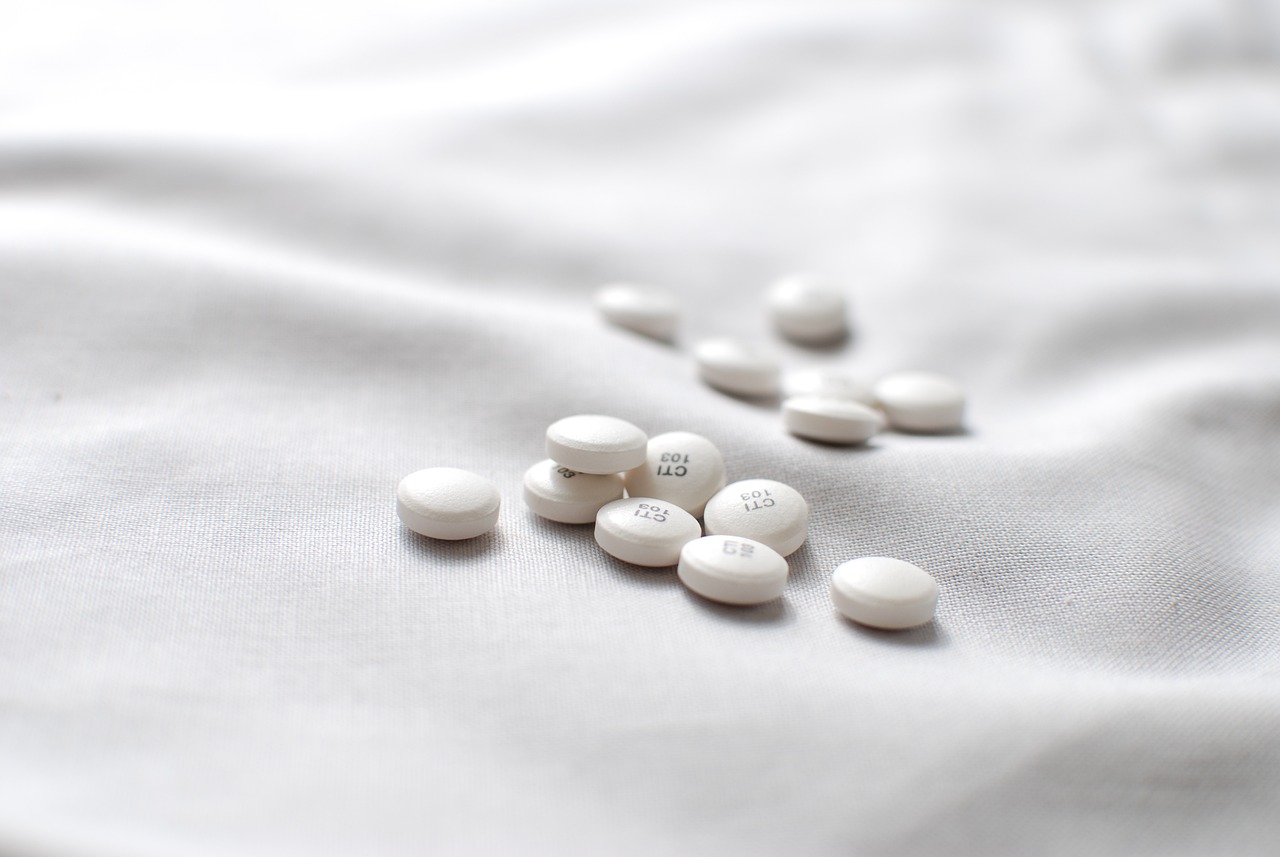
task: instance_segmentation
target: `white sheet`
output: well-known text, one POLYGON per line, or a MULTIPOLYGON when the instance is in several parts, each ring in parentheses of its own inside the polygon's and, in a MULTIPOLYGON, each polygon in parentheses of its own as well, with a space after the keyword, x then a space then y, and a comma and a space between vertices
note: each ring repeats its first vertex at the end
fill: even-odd
POLYGON ((637 854, 1274 855, 1280 848, 1280 122, 1280 10, 1275 3, 482 3, 453 8, 275 2, 184 8, 135 3, 31 4, 6 10, 0 48, 0 853, 22 855, 637 854), (653 432, 693 429, 722 445, 732 478, 766 476, 792 483, 813 505, 812 532, 782 603, 746 610, 717 607, 684 592, 671 571, 635 569, 605 558, 586 529, 540 523, 522 507, 518 487, 550 421, 577 412, 615 413, 653 432), (695 382, 687 346, 705 334, 773 338, 758 301, 771 278, 796 268, 821 270, 849 284, 857 335, 844 351, 814 353, 776 343, 789 366, 843 363, 869 378, 900 367, 940 368, 972 394, 968 433, 943 439, 885 434, 864 451, 819 447, 785 436, 776 409, 722 397, 695 382), (936 623, 908 634, 871 633, 837 618, 826 591, 835 564, 864 553, 909 558, 941 581, 936 623), (398 478, 429 464, 466 467, 494 479, 506 501, 498 531, 474 542, 438 545, 406 534, 393 513, 398 478), (605 327, 590 308, 590 291, 613 278, 653 282, 679 292, 688 312, 674 349, 605 327))

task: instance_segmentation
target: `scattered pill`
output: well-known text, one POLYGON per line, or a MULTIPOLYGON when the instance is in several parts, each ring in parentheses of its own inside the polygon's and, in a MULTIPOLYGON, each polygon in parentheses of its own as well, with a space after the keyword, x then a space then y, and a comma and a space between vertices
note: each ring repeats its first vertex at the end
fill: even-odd
POLYGON ((643 566, 661 567, 675 565, 685 544, 702 536, 702 530, 696 519, 678 506, 654 498, 630 497, 605 504, 596 516, 595 539, 606 552, 622 561, 643 566))
POLYGON ((877 402, 884 410, 891 426, 897 429, 916 432, 945 432, 959 429, 962 424, 965 402, 963 391, 956 382, 942 375, 929 372, 908 371, 891 374, 876 384, 874 390, 877 402))
POLYGON ((785 484, 770 479, 749 479, 729 484, 709 500, 703 512, 707 535, 723 535, 744 537, 764 543, 784 557, 790 555, 804 543, 808 530, 808 505, 799 492, 785 484))
POLYGON ((777 358, 764 349, 732 338, 719 338, 701 341, 694 349, 694 356, 701 378, 711 386, 731 394, 747 397, 763 397, 775 395, 779 388, 780 367, 777 358))
POLYGON ((630 423, 614 417, 598 415, 575 415, 556 421, 546 430, 546 453, 552 460, 577 472, 588 474, 608 474, 617 473, 637 467, 645 461, 648 438, 642 430, 630 423))
POLYGON ((931 620, 934 614, 939 588, 935 579, 922 569, 905 561, 881 557, 865 557, 843 563, 834 571, 831 587, 832 598, 839 611, 848 618, 863 625, 888 630, 897 630, 918 626, 931 620))
POLYGON ((676 504, 695 517, 701 517, 707 500, 726 485, 726 470, 720 450, 709 439, 690 432, 676 431, 649 438, 646 463, 625 473, 626 490, 632 496, 645 496, 676 504))
POLYGON ((811 368, 790 371, 784 374, 782 380, 782 395, 787 398, 805 395, 816 395, 859 402, 869 406, 874 405, 875 401, 871 385, 859 379, 842 369, 836 368, 811 368))
POLYGON ((832 342, 847 335, 846 302, 842 289, 811 275, 798 274, 781 279, 769 289, 766 302, 776 327, 786 338, 801 344, 814 345, 832 342))
POLYGON ((785 400, 783 404, 783 423, 791 433, 800 437, 835 444, 855 444, 864 442, 882 429, 885 420, 878 410, 856 402, 817 396, 801 396, 785 400))
POLYGON ((613 324, 662 341, 669 341, 675 336, 679 313, 675 299, 668 293, 655 287, 628 283, 614 283, 602 287, 596 292, 594 302, 598 310, 607 321, 613 324))
POLYGON ((473 538, 492 530, 498 519, 501 497, 494 485, 479 475, 458 468, 438 467, 416 471, 403 478, 397 488, 397 513, 402 522, 414 532, 436 539, 457 540, 473 538))
POLYGON ((746 538, 718 535, 712 535, 690 541, 681 550, 677 572, 679 578, 691 591, 711 600, 734 605, 753 605, 768 602, 782 595, 788 575, 788 563, 781 555, 763 543, 746 538))
POLYGON ((621 474, 606 474, 600 475, 580 473, 548 459, 531 466, 525 473, 523 495, 526 504, 535 514, 553 521, 572 524, 592 523, 602 505, 624 497, 624 483, 621 474))

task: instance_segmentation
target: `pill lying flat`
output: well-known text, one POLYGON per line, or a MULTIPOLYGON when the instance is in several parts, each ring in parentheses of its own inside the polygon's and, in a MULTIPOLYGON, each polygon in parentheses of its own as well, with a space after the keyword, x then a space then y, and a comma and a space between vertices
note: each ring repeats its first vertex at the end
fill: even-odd
POLYGON ((789 571, 787 560, 763 543, 740 537, 713 535, 687 542, 681 550, 677 572, 679 579, 692 591, 711 600, 734 605, 751 605, 764 603, 779 597, 783 592, 789 571))
POLYGON ((597 475, 580 473, 548 459, 531 466, 524 475, 523 496, 526 504, 535 514, 553 521, 573 524, 592 523, 601 506, 623 497, 624 483, 621 474, 609 474, 597 475))
POLYGON ((957 383, 948 377, 931 372, 909 371, 895 373, 887 376, 875 385, 874 391, 877 402, 884 410, 891 426, 897 429, 916 432, 944 432, 959 429, 962 425, 965 402, 963 391, 957 383))
POLYGON ((498 519, 501 497, 494 485, 476 474, 456 468, 439 467, 416 471, 403 478, 397 487, 397 515, 408 528, 422 535, 442 540, 458 540, 476 537, 492 530, 498 519))
POLYGON ((914 627, 930 621, 934 615, 939 587, 933 577, 919 567, 901 560, 881 557, 867 557, 844 562, 834 572, 831 585, 832 599, 838 610, 851 620, 871 627, 892 630, 914 627))
POLYGON ((749 479, 730 484, 711 498, 703 511, 707 534, 745 537, 765 544, 784 557, 790 555, 802 545, 808 533, 808 505, 798 491, 780 482, 766 479, 749 479))
POLYGON ((636 565, 658 567, 675 565, 679 559, 681 549, 688 542, 701 537, 702 529, 695 518, 676 505, 652 498, 631 497, 612 502, 601 508, 596 518, 595 539, 606 552, 618 559, 636 565))
POLYGON ((708 438, 689 432, 677 431, 654 436, 648 441, 646 463, 625 473, 626 490, 630 495, 650 497, 676 504, 695 517, 701 517, 707 500, 726 484, 726 470, 720 451, 708 438))
POLYGON ((780 364, 775 356, 762 347, 730 338, 718 338, 703 341, 697 344, 693 352, 700 376, 705 383, 722 391, 745 397, 762 397, 776 395, 779 386, 780 364))
POLYGON ((594 301, 596 308, 608 322, 659 340, 668 341, 674 337, 678 323, 679 311, 677 303, 669 293, 651 286, 627 283, 615 283, 601 287, 595 294, 594 301))
POLYGON ((801 396, 785 400, 783 404, 783 423, 791 433, 803 438, 836 444, 854 444, 864 442, 881 430, 885 421, 880 412, 868 406, 852 401, 813 396, 801 396))
POLYGON ((766 301, 769 312, 778 330, 788 339, 801 344, 816 345, 838 340, 847 334, 847 308, 843 290, 831 283, 809 274, 795 274, 779 280, 768 291, 766 301))
POLYGON ((810 368, 790 371, 782 376, 782 395, 787 398, 805 395, 816 395, 859 402, 868 406, 876 404, 871 385, 863 381, 844 369, 838 368, 810 368))
POLYGON ((546 430, 546 451, 549 458, 562 465, 580 473, 593 474, 617 473, 634 468, 645 462, 648 436, 635 425, 615 417, 599 415, 575 415, 556 421, 546 430))

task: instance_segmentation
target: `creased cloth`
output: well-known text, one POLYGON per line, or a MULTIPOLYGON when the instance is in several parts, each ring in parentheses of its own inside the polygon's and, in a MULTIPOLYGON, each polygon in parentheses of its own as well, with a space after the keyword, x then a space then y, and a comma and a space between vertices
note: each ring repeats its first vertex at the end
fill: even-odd
POLYGON ((8 4, 0 48, 0 854, 22 857, 237 855, 1276 855, 1280 848, 1280 4, 1268 2, 535 3, 233 2, 196 6, 112 2, 8 4), (749 610, 717 606, 684 591, 672 570, 630 567, 604 556, 586 528, 545 523, 524 509, 519 488, 552 420, 575 413, 615 414, 651 432, 694 430, 719 444, 732 479, 771 477, 795 486, 811 504, 811 531, 781 601, 749 610), (717 334, 768 342, 788 368, 841 365, 869 381, 907 367, 947 372, 969 392, 965 432, 941 437, 885 433, 860 450, 809 444, 784 433, 776 405, 728 398, 697 382, 690 345, 717 334), (836 564, 864 554, 904 558, 930 571, 942 588, 935 622, 909 633, 870 632, 838 617, 827 591, 836 564), (407 533, 393 512, 398 479, 428 465, 466 468, 493 480, 505 500, 497 530, 471 542, 437 543, 407 533), (854 334, 844 347, 811 351, 779 341, 761 304, 769 282, 793 270, 815 270, 847 286, 854 334), (670 290, 684 307, 678 342, 668 346, 605 325, 590 304, 594 288, 618 279, 670 290))

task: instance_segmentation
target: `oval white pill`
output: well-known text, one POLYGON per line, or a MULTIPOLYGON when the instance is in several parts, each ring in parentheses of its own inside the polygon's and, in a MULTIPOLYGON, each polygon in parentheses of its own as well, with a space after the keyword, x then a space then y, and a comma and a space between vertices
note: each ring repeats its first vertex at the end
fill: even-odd
POLYGON ((525 473, 523 494, 526 505, 537 515, 557 522, 579 524, 592 522, 603 505, 624 497, 624 483, 621 474, 596 475, 580 473, 548 459, 531 466, 525 473))
POLYGON ((939 588, 935 579, 922 569, 905 561, 881 557, 865 557, 843 563, 834 572, 831 585, 832 599, 839 611, 851 620, 871 627, 892 630, 914 627, 930 621, 934 615, 939 588))
POLYGON ((701 378, 711 386, 731 394, 748 397, 762 397, 776 395, 781 371, 778 359, 764 348, 730 338, 718 338, 703 341, 697 344, 693 353, 701 378))
POLYGON ((595 537, 598 544, 609 554, 622 561, 638 565, 658 567, 675 565, 685 544, 702 536, 702 529, 695 518, 676 505, 653 498, 633 497, 612 502, 601 508, 596 517, 595 537))
POLYGON ((782 380, 782 395, 787 398, 805 395, 816 395, 859 402, 869 406, 876 404, 871 385, 840 368, 811 368, 790 371, 784 374, 782 380))
POLYGON ((458 540, 472 538, 490 531, 497 523, 501 498, 493 484, 479 475, 458 468, 438 467, 416 471, 403 478, 397 487, 397 515, 408 528, 422 535, 442 540, 458 540))
POLYGON ((790 555, 802 545, 808 533, 808 505, 798 491, 785 484, 770 479, 749 479, 729 484, 709 500, 704 511, 704 521, 708 535, 725 535, 745 537, 764 543, 784 557, 790 555))
POLYGON ((546 430, 546 450, 548 457, 560 464, 580 473, 593 474, 617 473, 637 467, 645 461, 648 437, 644 432, 633 424, 611 416, 595 415, 575 415, 556 421, 546 430))
POLYGON ((959 429, 962 424, 965 402, 963 391, 957 383, 948 377, 930 372, 910 371, 891 374, 876 384, 874 390, 877 402, 884 410, 891 426, 897 429, 918 432, 943 432, 959 429))
POLYGON ((766 303, 776 327, 788 339, 801 344, 821 344, 838 340, 847 334, 846 301, 842 290, 833 284, 808 274, 797 274, 783 278, 774 284, 767 293, 766 303))
POLYGON ((626 490, 632 496, 651 497, 676 504, 695 517, 701 517, 707 500, 726 485, 726 470, 722 456, 715 444, 705 437, 690 432, 676 431, 649 438, 646 463, 625 473, 626 490))
POLYGON ((677 327, 679 314, 677 303, 669 293, 650 286, 627 283, 614 283, 602 287, 596 292, 594 302, 597 309, 608 322, 659 340, 668 341, 673 338, 677 327))
POLYGON ((788 399, 783 404, 783 423, 791 433, 801 437, 833 444, 854 444, 864 442, 883 428, 884 418, 878 411, 865 405, 851 401, 814 396, 801 396, 788 399))
POLYGON ((677 572, 680 579, 690 590, 708 599, 732 605, 751 605, 764 603, 778 598, 784 590, 789 570, 787 561, 767 545, 747 538, 713 535, 687 542, 681 550, 677 572))

